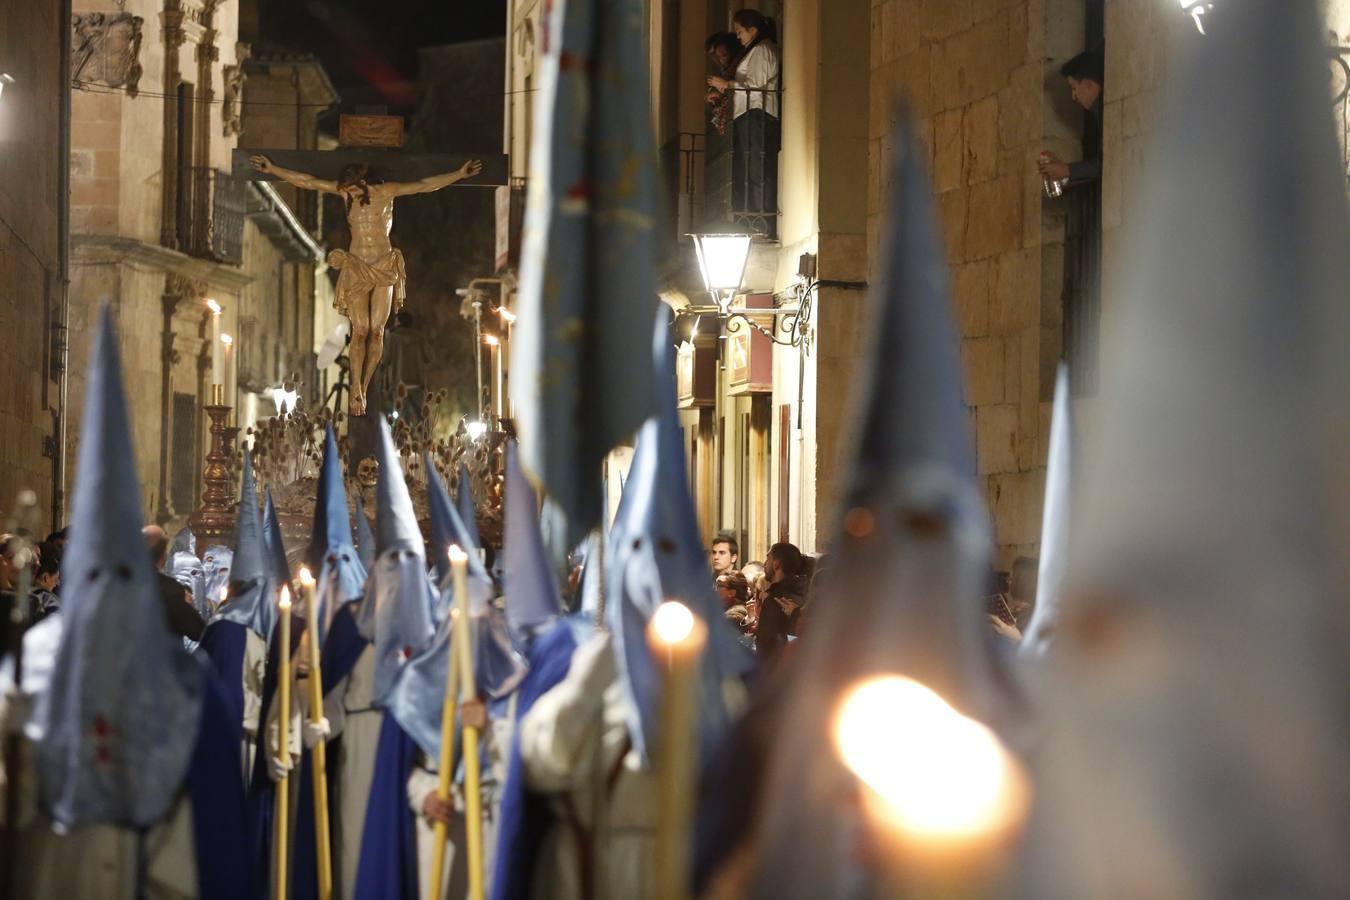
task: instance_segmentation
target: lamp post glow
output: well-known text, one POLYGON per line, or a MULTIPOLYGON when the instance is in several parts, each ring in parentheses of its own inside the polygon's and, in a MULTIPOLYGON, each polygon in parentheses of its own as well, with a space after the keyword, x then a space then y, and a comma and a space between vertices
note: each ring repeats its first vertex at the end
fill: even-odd
POLYGON ((735 293, 740 290, 751 246, 751 237, 744 234, 694 234, 693 239, 697 258, 706 289, 712 294, 720 310, 725 314, 735 293))
POLYGON ((657 896, 666 900, 679 900, 690 895, 688 875, 690 864, 689 832, 691 827, 696 751, 695 711, 697 704, 698 664, 707 639, 707 627, 686 605, 675 601, 666 601, 656 609, 647 627, 647 640, 654 658, 664 670, 661 711, 661 739, 655 762, 658 782, 658 818, 656 840, 656 874, 657 896))
POLYGON ((998 868, 1009 840, 1025 818, 1029 797, 1025 774, 992 730, 952 708, 943 698, 919 682, 897 675, 884 675, 863 681, 849 690, 838 708, 833 735, 841 760, 863 785, 864 809, 885 842, 887 869, 896 881, 922 893, 939 887, 944 890, 973 888, 998 868))

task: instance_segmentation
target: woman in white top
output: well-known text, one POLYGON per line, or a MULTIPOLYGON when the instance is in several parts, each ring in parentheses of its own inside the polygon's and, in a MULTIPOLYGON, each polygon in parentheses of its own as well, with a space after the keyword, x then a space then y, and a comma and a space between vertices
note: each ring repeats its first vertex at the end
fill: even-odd
POLYGON ((742 9, 733 16, 733 29, 744 50, 735 66, 733 79, 709 76, 708 85, 720 91, 733 90, 733 210, 738 213, 765 216, 770 238, 776 238, 778 154, 781 145, 780 104, 780 63, 774 23, 757 11, 742 9))

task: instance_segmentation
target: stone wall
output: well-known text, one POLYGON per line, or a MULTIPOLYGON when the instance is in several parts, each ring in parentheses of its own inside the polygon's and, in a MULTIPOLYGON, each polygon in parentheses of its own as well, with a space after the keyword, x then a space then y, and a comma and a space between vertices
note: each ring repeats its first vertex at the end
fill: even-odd
POLYGON ((927 152, 949 261, 972 432, 977 446, 978 474, 984 484, 995 527, 999 568, 1006 568, 1019 553, 1034 553, 1039 538, 1043 469, 1041 397, 1041 184, 1035 165, 1043 137, 1045 0, 882 0, 872 5, 868 222, 871 280, 875 284, 886 255, 882 249, 883 213, 890 191, 890 162, 900 100, 908 106, 927 152))
POLYGON ((6 4, 0 32, 0 70, 14 77, 0 96, 0 245, 0 386, 0 530, 4 529, 18 491, 25 488, 36 491, 41 517, 38 528, 44 535, 49 528, 54 479, 51 459, 44 455, 43 442, 54 433, 53 410, 60 405, 50 357, 50 320, 59 310, 58 172, 60 163, 59 105, 55 101, 62 82, 56 49, 59 45, 61 3, 56 0, 6 4))

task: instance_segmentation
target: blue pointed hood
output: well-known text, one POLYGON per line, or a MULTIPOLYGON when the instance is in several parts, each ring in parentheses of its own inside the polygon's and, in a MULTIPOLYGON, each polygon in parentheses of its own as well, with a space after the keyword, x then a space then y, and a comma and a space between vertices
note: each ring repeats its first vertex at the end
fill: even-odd
MULTIPOLYGON (((255 478, 250 453, 245 452, 236 530, 236 540, 230 570, 228 600, 220 609, 218 618, 257 630, 268 617, 260 608, 275 603, 275 587, 269 577, 262 522, 258 506, 255 478)), ((259 631, 263 638, 267 636, 265 632, 259 631)))
POLYGON ((461 463, 459 470, 458 487, 456 496, 458 513, 471 545, 476 548, 482 548, 477 521, 476 500, 473 493, 472 477, 466 464, 461 463))
POLYGON ((646 625, 657 607, 667 598, 681 601, 706 623, 710 637, 702 666, 700 740, 706 751, 713 747, 729 723, 721 682, 747 673, 753 663, 747 651, 738 643, 716 597, 686 475, 687 469, 677 416, 674 367, 665 308, 657 318, 653 342, 657 414, 640 429, 623 504, 612 529, 606 575, 606 617, 614 637, 620 673, 629 700, 630 730, 634 747, 647 759, 655 744, 659 702, 659 673, 646 642, 646 625))
POLYGON ((316 592, 320 641, 325 640, 334 617, 341 607, 362 597, 367 573, 360 560, 354 543, 335 436, 330 425, 326 434, 309 555, 311 570, 318 572, 316 592))
POLYGON ((1049 441, 1037 587, 1034 610, 1019 648, 1020 655, 1038 656, 1046 653, 1058 622, 1068 566, 1071 519, 1072 456, 1075 444, 1072 401, 1067 367, 1063 363, 1058 368, 1049 441))
MULTIPOLYGON (((364 600, 357 612, 357 625, 363 637, 374 645, 375 659, 373 698, 378 705, 387 697, 402 666, 429 645, 436 632, 434 617, 437 595, 428 576, 422 541, 411 499, 387 422, 379 417, 377 508, 378 555, 369 575, 364 600)), ((364 511, 358 510, 356 514, 364 519, 364 511)))
POLYGON ((858 871, 837 852, 851 838, 851 818, 838 816, 838 786, 850 783, 831 739, 831 721, 842 694, 862 679, 892 672, 921 682, 968 715, 994 724, 1019 709, 1003 694, 982 599, 989 566, 990 535, 970 442, 969 415, 962 396, 962 369, 938 221, 924 162, 926 156, 911 119, 904 115, 896 144, 882 277, 872 293, 866 330, 872 333, 872 348, 861 366, 863 380, 853 452, 841 481, 841 517, 826 571, 816 575, 808 602, 809 634, 794 656, 794 690, 765 767, 763 841, 753 892, 764 895, 840 896, 856 881, 858 871))
POLYGON ((478 552, 478 544, 451 502, 443 481, 428 455, 426 462, 432 543, 438 584, 441 590, 447 589, 450 569, 447 551, 452 544, 460 546, 468 555, 468 568, 471 580, 491 581, 478 552))
MULTIPOLYGON (((263 540, 266 570, 269 582, 269 598, 276 599, 282 586, 291 586, 292 577, 284 543, 280 521, 269 487, 265 492, 263 516, 263 540)), ((252 627, 257 633, 270 640, 270 636, 277 619, 277 609, 275 601, 259 605, 252 627)), ((306 615, 305 611, 298 606, 293 609, 293 614, 306 615)))
POLYGON ((363 566, 368 570, 373 567, 376 556, 376 540, 369 520, 365 513, 362 493, 358 492, 353 502, 356 518, 356 526, 355 530, 357 551, 363 566))
POLYGON ((334 432, 330 424, 326 431, 308 561, 311 569, 316 571, 322 566, 323 559, 333 547, 354 547, 354 542, 346 499, 341 461, 334 432))
POLYGON ((1108 294, 1113 312, 1102 339, 1100 388, 1079 461, 1069 574, 1042 694, 1049 724, 1038 757, 1036 799, 1025 845, 1041 865, 1022 867, 1032 883, 1016 886, 1020 896, 1103 896, 1131 882, 1153 896, 1218 896, 1254 892, 1293 897, 1350 896, 1350 854, 1346 854, 1346 797, 1350 795, 1350 665, 1346 586, 1346 423, 1350 421, 1350 307, 1345 168, 1329 103, 1327 26, 1312 0, 1216 3, 1182 59, 1167 64, 1170 95, 1161 105, 1147 167, 1131 180, 1130 230, 1108 294))
POLYGON ((379 473, 376 492, 376 541, 375 548, 377 555, 396 547, 421 549, 423 543, 411 497, 406 484, 399 455, 395 447, 387 421, 381 416, 378 423, 377 458, 379 473))
POLYGON ((62 563, 62 633, 49 689, 38 713, 43 737, 35 747, 42 808, 56 823, 68 827, 105 823, 130 828, 147 827, 164 819, 184 783, 198 731, 205 670, 185 653, 180 640, 168 631, 152 565, 141 537, 141 496, 114 329, 106 306, 102 308, 93 342, 87 392, 78 444, 70 537, 62 563))
POLYGON ((503 552, 505 615, 513 635, 518 641, 527 640, 556 619, 562 609, 556 580, 546 555, 539 525, 537 496, 521 469, 515 442, 509 441, 506 448, 505 493, 504 505, 505 537, 503 552))

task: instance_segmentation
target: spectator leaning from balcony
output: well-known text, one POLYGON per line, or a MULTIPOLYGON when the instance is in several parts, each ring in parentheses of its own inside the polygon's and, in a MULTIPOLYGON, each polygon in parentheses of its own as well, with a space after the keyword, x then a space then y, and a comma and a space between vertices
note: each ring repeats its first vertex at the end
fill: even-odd
MULTIPOLYGON (((725 80, 734 76, 735 66, 742 52, 741 44, 732 32, 719 32, 710 36, 705 43, 705 48, 715 75, 725 80)), ((711 108, 711 118, 712 126, 719 135, 725 135, 732 118, 732 99, 730 91, 708 86, 706 101, 711 108)))
MULTIPOLYGON (((1090 127, 1100 133, 1102 126, 1102 112, 1104 76, 1104 46, 1099 45, 1068 60, 1060 69, 1060 74, 1067 80, 1073 101, 1091 115, 1090 127)), ((1067 181, 1067 188, 1099 181, 1101 177, 1102 163, 1100 156, 1068 164, 1049 151, 1043 151, 1039 165, 1040 173, 1045 181, 1067 181)))
POLYGON ((780 103, 780 62, 775 24, 758 11, 743 9, 733 15, 733 31, 744 49, 735 65, 732 77, 709 76, 706 83, 716 90, 733 92, 733 212, 765 217, 770 238, 776 238, 778 155, 781 144, 780 103))

